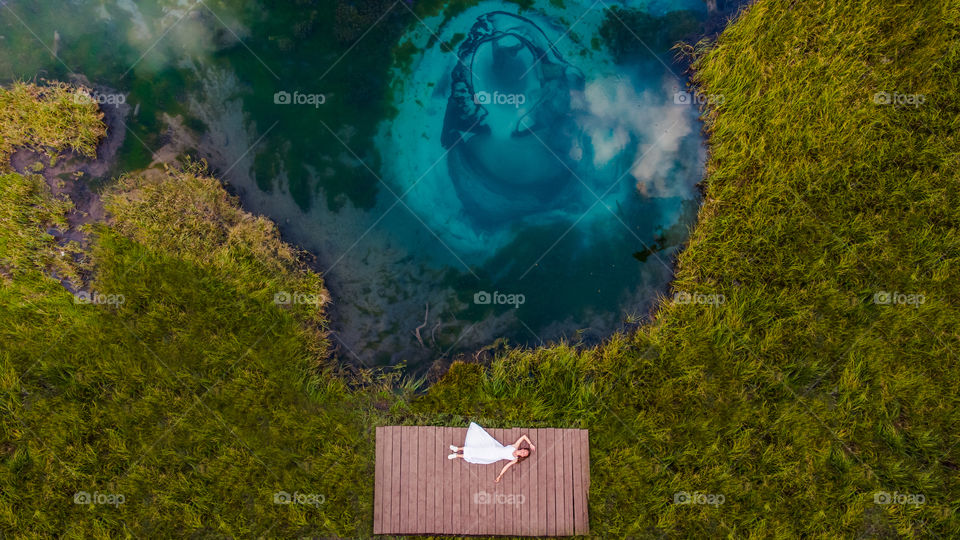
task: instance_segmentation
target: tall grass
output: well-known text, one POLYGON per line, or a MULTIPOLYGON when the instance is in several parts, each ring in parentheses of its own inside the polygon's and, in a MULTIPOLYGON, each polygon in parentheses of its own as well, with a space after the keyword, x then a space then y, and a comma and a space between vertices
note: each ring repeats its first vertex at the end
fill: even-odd
POLYGON ((106 128, 102 121, 103 115, 94 101, 89 99, 89 93, 86 89, 57 82, 39 85, 16 81, 11 87, 0 92, 0 172, 9 172, 9 158, 15 148, 25 147, 44 152, 53 158, 66 149, 92 158, 96 157, 96 145, 106 135, 106 128))

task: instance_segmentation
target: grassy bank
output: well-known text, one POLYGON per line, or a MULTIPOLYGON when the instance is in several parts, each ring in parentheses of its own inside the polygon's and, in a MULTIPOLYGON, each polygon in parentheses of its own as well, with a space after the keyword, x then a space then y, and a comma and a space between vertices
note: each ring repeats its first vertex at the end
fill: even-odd
MULTIPOLYGON (((121 178, 103 196, 111 220, 92 229, 93 248, 77 270, 84 291, 115 302, 81 303, 54 278, 60 247, 47 231, 62 220, 70 204, 51 195, 41 177, 12 174, 0 178, 2 280, 0 326, 0 487, 0 535, 29 537, 64 533, 86 537, 253 536, 370 536, 374 426, 397 423, 464 425, 467 418, 493 426, 589 427, 591 448, 591 531, 599 537, 957 537, 957 521, 960 316, 960 206, 957 191, 960 162, 960 8, 948 1, 893 7, 857 2, 759 0, 711 46, 695 49, 696 80, 702 92, 724 97, 706 118, 711 147, 704 207, 679 264, 673 291, 724 299, 714 304, 664 301, 650 325, 589 350, 562 346, 505 353, 489 366, 460 362, 423 394, 394 374, 344 373, 326 361, 323 280, 306 269, 269 222, 247 214, 196 164, 121 178), (273 504, 278 491, 323 495, 317 506, 273 504), (673 504, 677 492, 723 495, 721 505, 673 504), (125 497, 122 505, 73 503, 80 491, 125 497), (877 504, 893 493, 923 496, 923 504, 877 504)), ((86 116, 84 122, 61 124, 48 140, 78 140, 100 128, 86 116)))
MULTIPOLYGON (((35 537, 68 534, 74 537, 170 537, 192 535, 309 535, 322 523, 326 533, 353 536, 367 527, 370 498, 368 455, 372 450, 374 380, 365 390, 352 390, 325 360, 327 345, 322 307, 328 298, 321 279, 299 263, 299 254, 281 241, 273 223, 241 211, 217 181, 206 175, 201 165, 188 163, 181 169, 153 170, 120 179, 102 195, 111 220, 91 227, 92 247, 84 259, 65 258, 55 230, 65 228, 70 201, 52 194, 43 176, 11 173, 0 178, 0 211, 5 223, 0 239, 3 285, 0 289, 0 352, 2 420, 0 424, 0 530, 5 537, 35 537), (273 504, 275 492, 320 493, 329 512, 273 504), (75 504, 83 493, 115 504, 75 504), (66 288, 54 278, 65 276, 64 264, 76 267, 66 288), (357 490, 336 490, 333 486, 357 486, 357 490)), ((42 141, 45 148, 50 140, 74 140, 80 133, 103 129, 96 117, 86 117, 91 124, 62 123, 42 141)), ((46 90, 27 88, 33 96, 46 90)))
POLYGON ((102 121, 103 115, 93 101, 84 98, 89 96, 88 90, 59 83, 40 85, 18 82, 0 93, 0 173, 8 170, 10 156, 15 148, 26 148, 47 153, 52 158, 67 150, 93 158, 96 154, 97 142, 106 134, 106 128, 102 121))

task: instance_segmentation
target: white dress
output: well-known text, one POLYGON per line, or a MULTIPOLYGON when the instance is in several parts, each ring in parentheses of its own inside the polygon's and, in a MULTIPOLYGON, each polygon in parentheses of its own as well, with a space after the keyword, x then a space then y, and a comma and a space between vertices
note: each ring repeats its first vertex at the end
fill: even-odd
POLYGON ((513 452, 517 449, 512 445, 503 445, 494 438, 480 426, 471 421, 467 431, 463 448, 463 454, 465 461, 477 464, 490 464, 502 460, 511 460, 515 459, 513 452))

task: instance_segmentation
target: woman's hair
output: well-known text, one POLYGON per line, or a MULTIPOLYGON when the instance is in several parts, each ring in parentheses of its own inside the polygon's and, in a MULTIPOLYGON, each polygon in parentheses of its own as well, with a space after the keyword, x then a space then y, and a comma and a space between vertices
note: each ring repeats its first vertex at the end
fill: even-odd
POLYGON ((521 445, 517 447, 518 452, 519 450, 524 449, 528 451, 528 452, 527 456, 522 456, 524 457, 518 456, 516 457, 517 461, 517 465, 518 464, 529 457, 532 453, 532 451, 529 446, 525 443, 521 443, 521 445))

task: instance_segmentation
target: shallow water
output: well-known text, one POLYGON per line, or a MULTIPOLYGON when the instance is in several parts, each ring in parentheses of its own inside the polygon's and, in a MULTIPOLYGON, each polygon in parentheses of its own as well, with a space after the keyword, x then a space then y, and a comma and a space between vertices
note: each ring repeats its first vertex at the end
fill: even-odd
POLYGON ((695 107, 683 98, 683 71, 667 49, 673 38, 687 36, 707 16, 698 0, 621 2, 615 17, 601 1, 537 1, 527 7, 498 0, 444 4, 321 1, 275 7, 240 1, 205 2, 108 0, 0 2, 0 79, 85 76, 91 83, 117 89, 136 111, 113 175, 143 167, 158 158, 189 151, 203 156, 241 197, 246 208, 277 220, 286 238, 316 253, 332 293, 333 337, 341 355, 367 365, 405 362, 418 366, 503 340, 530 345, 558 339, 600 339, 645 313, 672 277, 672 257, 685 239, 698 205, 695 186, 703 174, 704 149, 695 107))

